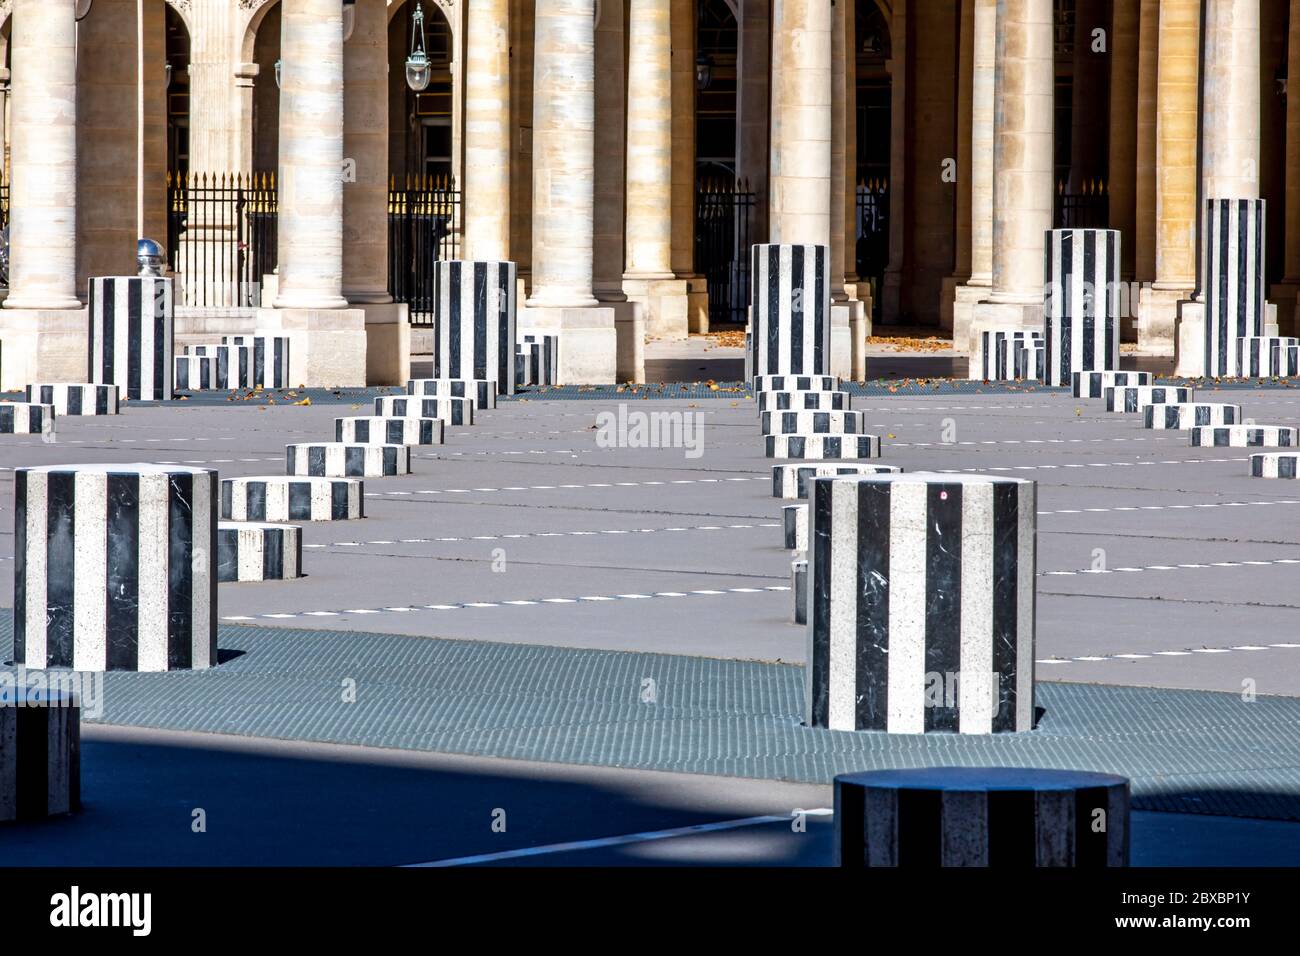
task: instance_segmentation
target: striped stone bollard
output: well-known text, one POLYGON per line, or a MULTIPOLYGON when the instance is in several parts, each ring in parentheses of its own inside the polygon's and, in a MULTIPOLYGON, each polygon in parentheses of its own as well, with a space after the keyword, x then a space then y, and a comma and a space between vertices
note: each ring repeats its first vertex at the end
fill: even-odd
POLYGON ((785 505, 782 509, 782 519, 784 548, 791 551, 806 552, 808 547, 808 509, 807 504, 785 505))
POLYGON ((791 587, 793 594, 794 604, 793 623, 803 625, 807 623, 808 591, 808 561, 806 557, 797 557, 792 561, 791 570, 791 587))
POLYGON ((1044 382, 1046 378, 1047 346, 1043 339, 1030 339, 1018 342, 1014 351, 1013 375, 1016 380, 1044 382))
POLYGON ((263 522, 315 521, 340 521, 364 518, 364 485, 362 480, 279 476, 255 476, 222 480, 220 516, 223 520, 263 522))
POLYGON ((1153 375, 1148 372, 1124 371, 1095 371, 1091 372, 1077 372, 1072 375, 1072 393, 1073 397, 1098 398, 1103 397, 1105 388, 1111 387, 1148 386, 1153 384, 1153 375))
POLYGON ((1103 405, 1108 412, 1121 413, 1139 413, 1149 405, 1182 404, 1195 402, 1195 390, 1189 387, 1175 386, 1122 386, 1105 388, 1103 395, 1103 405))
POLYGON ((66 691, 24 686, 16 684, 0 685, 0 822, 33 821, 80 810, 80 705, 75 694, 66 691))
POLYGON ((1238 424, 1242 422, 1242 410, 1239 404, 1192 402, 1160 405, 1150 405, 1143 409, 1144 428, 1161 430, 1184 430, 1202 426, 1217 426, 1238 424))
POLYGON ((1034 655, 1036 484, 1028 480, 977 475, 898 474, 878 476, 817 478, 811 482, 809 555, 811 580, 806 677, 806 721, 810 726, 841 730, 874 730, 901 733, 951 732, 981 734, 1032 730, 1034 719, 1034 655))
POLYGON ((406 388, 408 395, 422 397, 474 398, 476 409, 495 409, 497 402, 497 391, 495 381, 487 379, 444 379, 424 379, 408 380, 406 388))
POLYGON ((217 572, 219 582, 249 582, 294 579, 302 575, 302 550, 301 527, 294 525, 219 521, 217 535, 218 547, 217 572))
POLYGON ((91 416, 114 415, 119 413, 118 388, 114 385, 103 385, 60 383, 40 383, 25 386, 26 402, 52 405, 57 416, 91 416))
POLYGON ((1300 429, 1288 426, 1254 425, 1239 425, 1194 427, 1190 431, 1190 445, 1195 447, 1300 447, 1300 429))
POLYGON ((286 474, 294 476, 325 477, 378 477, 406 475, 410 473, 410 448, 404 445, 366 444, 336 442, 290 444, 286 446, 286 474))
POLYGON ((217 472, 198 468, 141 463, 44 466, 16 469, 14 661, 35 668, 68 667, 80 671, 160 671, 209 668, 217 663, 216 537, 218 501, 217 472))
POLYGON ((359 444, 422 445, 439 444, 443 443, 445 423, 441 419, 404 417, 350 416, 335 419, 335 441, 341 443, 359 444))
POLYGON ((1044 382, 1051 387, 1070 384, 1073 373, 1117 369, 1119 362, 1120 328, 1120 232, 1112 229, 1071 229, 1050 229, 1044 238, 1046 251, 1044 311, 1046 362, 1044 382))
POLYGON ((434 398, 411 396, 383 396, 374 398, 374 415, 378 417, 410 417, 439 419, 447 424, 455 426, 471 426, 474 422, 474 401, 470 399, 447 397, 434 398))
POLYGON ((823 374, 815 375, 770 374, 760 374, 753 377, 752 386, 755 393, 771 391, 835 391, 840 389, 840 381, 836 376, 823 374))
POLYGON ((763 391, 756 394, 759 411, 814 410, 851 410, 851 395, 843 391, 824 391, 763 391))
POLYGON ((865 414, 858 411, 833 411, 765 411, 760 413, 761 434, 860 434, 865 430, 865 414))
POLYGON ((998 767, 936 767, 841 774, 834 779, 835 842, 833 865, 849 868, 882 867, 983 867, 1006 868, 1053 867, 1126 867, 1129 862, 1130 832, 1129 782, 1125 777, 1084 771, 998 767))
POLYGON ((1252 336, 1236 340, 1238 370, 1242 377, 1269 377, 1294 376, 1300 372, 1295 363, 1300 356, 1300 339, 1281 336, 1252 336))
POLYGON ((554 386, 560 384, 558 378, 559 339, 558 335, 528 334, 523 336, 516 350, 516 386, 554 386))
POLYGON ((517 268, 515 263, 507 261, 471 261, 448 260, 435 263, 435 325, 433 378, 495 381, 498 393, 514 394, 515 386, 517 268))
POLYGON ((867 464, 817 465, 773 465, 773 497, 784 499, 806 499, 808 495, 808 483, 812 478, 836 475, 860 475, 900 473, 904 470, 900 466, 867 464))
POLYGON ((29 402, 0 402, 0 434, 35 434, 53 436, 56 430, 56 413, 53 405, 29 402))
POLYGON ((254 387, 252 347, 231 345, 195 346, 194 351, 175 358, 174 387, 179 390, 218 390, 254 387))
POLYGON ((1300 476, 1300 470, 1296 467, 1300 461, 1300 452, 1277 452, 1275 453, 1255 453, 1250 456, 1249 467, 1250 477, 1267 478, 1295 479, 1300 476))
POLYGON ((1205 375, 1213 377, 1235 377, 1241 374, 1235 340, 1263 335, 1266 287, 1265 270, 1265 200, 1206 198, 1204 207, 1202 261, 1202 286, 1205 305, 1205 375))
POLYGON ((94 384, 117 384, 122 397, 132 400, 171 400, 173 391, 174 323, 174 283, 171 278, 130 276, 126 277, 92 277, 89 281, 89 316, 88 381, 94 384))
POLYGON ((1041 332, 1021 329, 985 329, 980 334, 980 355, 970 363, 971 370, 970 379, 978 381, 1007 381, 1016 379, 1015 359, 1017 350, 1022 342, 1041 338, 1041 332))
POLYGON ((289 376, 290 337, 271 333, 255 333, 251 335, 222 336, 222 344, 248 347, 251 351, 251 367, 252 385, 275 389, 292 388, 289 376))
POLYGON ((750 366, 755 376, 782 375, 825 375, 831 371, 831 322, 829 248, 821 245, 755 244, 751 251, 751 315, 750 366))
POLYGON ((872 435, 852 435, 812 434, 804 435, 775 434, 764 436, 766 458, 814 460, 847 460, 876 458, 880 456, 881 446, 879 437, 872 435))

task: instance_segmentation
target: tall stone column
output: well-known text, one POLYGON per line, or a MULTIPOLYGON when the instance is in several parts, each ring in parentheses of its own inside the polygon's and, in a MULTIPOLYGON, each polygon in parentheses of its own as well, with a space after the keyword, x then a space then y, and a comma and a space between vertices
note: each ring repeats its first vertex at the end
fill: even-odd
POLYGON ((527 311, 520 318, 520 326, 560 334, 560 380, 569 384, 614 381, 616 348, 613 308, 598 308, 593 292, 595 101, 595 0, 536 0, 534 22, 532 285, 527 311))
POLYGON ((479 0, 468 5, 466 27, 465 120, 464 129, 465 173, 464 177, 466 258, 488 261, 510 260, 510 218, 511 159, 509 0, 479 0))
POLYGON ((971 267, 971 136, 973 84, 973 16, 975 0, 961 0, 958 49, 957 53, 956 144, 955 155, 956 181, 954 267, 952 274, 944 278, 940 299, 940 329, 952 329, 954 322, 954 307, 957 287, 969 279, 971 267))
POLYGON ((190 60, 188 68, 190 95, 190 169, 196 173, 216 174, 249 171, 242 162, 246 148, 251 158, 251 118, 246 130, 241 122, 237 87, 232 81, 232 55, 242 37, 236 38, 239 9, 237 4, 218 0, 193 0, 188 13, 190 32, 190 60))
POLYGON ((1140 292, 1138 328, 1138 350, 1150 354, 1173 355, 1179 301, 1189 298, 1196 284, 1198 167, 1197 162, 1198 126, 1198 86, 1201 0, 1160 0, 1159 11, 1156 116, 1156 203, 1155 280, 1140 292))
POLYGON ((697 182, 696 169, 696 50, 697 0, 671 0, 672 28, 673 249, 672 253, 673 271, 677 278, 686 280, 688 325, 691 332, 706 332, 709 327, 707 281, 695 272, 695 206, 697 182))
POLYGON ((992 284, 989 299, 975 307, 972 328, 974 335, 992 326, 1039 330, 1042 323, 1044 235, 1052 226, 1053 186, 1053 152, 1054 50, 1051 0, 999 0, 995 72, 995 116, 993 166, 993 221, 992 284))
POLYGON ((684 339, 689 331, 685 282, 677 279, 673 270, 673 119, 672 0, 631 0, 629 7, 627 54, 628 67, 626 147, 626 266, 623 287, 629 299, 644 306, 646 335, 684 339))
POLYGON ((1260 0, 1207 0, 1206 11, 1202 127, 1202 156, 1203 198, 1257 199, 1260 194, 1260 0))
POLYGON ((258 325, 290 335, 290 378, 296 386, 352 386, 366 384, 366 341, 364 312, 350 308, 343 295, 344 57, 341 4, 336 0, 282 0, 281 74, 279 144, 278 284, 273 309, 259 310, 258 325))
POLYGON ((10 290, 0 320, 0 337, 4 345, 4 361, 0 365, 0 388, 11 390, 35 381, 80 381, 86 376, 85 314, 76 289, 77 151, 76 29, 73 0, 15 0, 11 36, 12 91, 11 98, 10 290))
POLYGON ((1136 210, 1137 138, 1140 51, 1139 40, 1141 7, 1139 3, 1115 3, 1109 41, 1110 46, 1109 151, 1107 179, 1109 200, 1109 227, 1121 232, 1121 278, 1130 281, 1134 274, 1136 210))
POLYGON ((385 0, 356 0, 353 33, 344 45, 343 61, 344 69, 343 259, 342 291, 349 304, 364 311, 367 337, 367 382, 377 385, 403 385, 409 376, 410 344, 409 308, 406 304, 394 303, 388 291, 388 154, 389 150, 388 75, 388 20, 385 0))
POLYGON ((742 2, 740 11, 737 74, 737 176, 758 198, 754 212, 752 242, 768 237, 768 167, 770 151, 770 117, 771 16, 769 3, 742 2))
POLYGON ((1300 328, 1300 225, 1300 0, 1290 0, 1287 60, 1288 89, 1286 100, 1285 163, 1285 208, 1284 277, 1282 283, 1271 291, 1272 298, 1279 300, 1279 312, 1287 334, 1295 334, 1295 329, 1300 328))
POLYGON ((993 198, 993 160, 997 0, 974 0, 972 15, 971 72, 971 108, 969 164, 970 194, 970 276, 966 283, 956 289, 953 307, 953 348, 959 354, 969 354, 972 347, 970 332, 975 305, 990 295, 992 278, 993 198))
MULTIPOLYGON (((1136 156, 1136 171, 1134 189, 1135 215, 1133 241, 1123 243, 1133 247, 1133 277, 1140 285, 1153 281, 1155 274, 1156 197, 1156 151, 1159 14, 1160 0, 1141 0, 1140 12, 1137 93, 1136 156)), ((1130 311, 1138 308, 1137 292, 1130 296, 1130 311)))
POLYGON ((779 49, 773 74, 773 141, 771 170, 770 237, 772 243, 830 244, 830 190, 832 159, 831 84, 832 48, 832 6, 824 0, 775 0, 773 40, 779 49))

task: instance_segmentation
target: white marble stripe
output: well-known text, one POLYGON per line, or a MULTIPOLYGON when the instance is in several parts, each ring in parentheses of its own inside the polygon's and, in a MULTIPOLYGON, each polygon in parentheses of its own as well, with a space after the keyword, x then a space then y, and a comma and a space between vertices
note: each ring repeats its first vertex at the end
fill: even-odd
POLYGON ((216 575, 215 524, 218 519, 218 502, 214 500, 214 494, 219 494, 218 476, 199 472, 193 476, 192 521, 193 540, 190 607, 192 628, 190 642, 193 668, 205 668, 217 665, 212 649, 214 643, 212 629, 216 610, 212 606, 212 583, 216 575))
POLYGON ((926 483, 893 483, 890 493, 890 563, 889 580, 888 731, 898 733, 923 733, 925 728, 924 714, 926 577, 927 487, 926 483))
POLYGON ((170 566, 170 535, 169 478, 165 473, 141 474, 139 478, 139 511, 138 670, 155 672, 168 670, 168 648, 169 616, 171 601, 169 576, 170 566))
POLYGON ((994 491, 997 486, 993 483, 971 484, 962 487, 962 514, 960 616, 960 674, 958 683, 959 731, 963 733, 991 733, 994 713, 994 692, 992 632, 993 628, 993 565, 994 491))
POLYGON ((107 658, 106 590, 105 586, 107 561, 107 475, 103 473, 77 473, 73 482, 75 552, 73 639, 73 669, 89 671, 104 670, 107 658))
POLYGON ((831 482, 830 607, 827 656, 829 669, 828 722, 829 729, 856 730, 857 626, 859 596, 857 587, 858 567, 858 483, 847 482, 831 482))

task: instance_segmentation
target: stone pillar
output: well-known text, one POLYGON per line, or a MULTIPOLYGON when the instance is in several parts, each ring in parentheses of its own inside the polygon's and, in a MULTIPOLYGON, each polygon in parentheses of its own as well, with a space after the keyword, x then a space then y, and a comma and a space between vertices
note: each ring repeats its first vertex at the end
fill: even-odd
POLYGON ((779 51, 773 75, 773 137, 770 192, 770 241, 775 244, 803 244, 830 245, 830 188, 832 164, 832 35, 832 7, 823 0, 775 0, 773 36, 779 51))
POLYGON ((672 0, 672 93, 673 189, 673 271, 677 278, 686 280, 688 323, 691 332, 706 332, 709 327, 707 280, 695 272, 696 114, 696 42, 697 0, 672 0))
POLYGON ((243 164, 246 156, 251 160, 252 121, 250 112, 248 127, 242 125, 238 97, 232 84, 232 65, 239 72, 247 72, 247 68, 256 64, 231 64, 233 51, 238 48, 235 36, 238 11, 236 5, 219 0, 197 0, 191 6, 188 17, 191 45, 188 71, 190 83, 190 169, 196 173, 216 174, 247 171, 249 167, 243 164))
POLYGON ((953 310, 953 347, 956 352, 968 354, 972 351, 971 323, 975 304, 986 299, 990 292, 992 279, 993 149, 997 0, 974 0, 972 20, 970 157, 969 164, 970 194, 970 279, 956 289, 953 310))
POLYGON ((990 298, 974 307, 973 330, 996 327, 1042 329, 1044 238, 1052 224, 1053 186, 1053 110, 1054 88, 1052 0, 999 0, 995 64, 995 118, 993 164, 993 231, 992 282, 990 298))
POLYGON ((956 190, 954 268, 952 274, 944 279, 940 300, 940 328, 953 329, 955 289, 969 279, 971 267, 971 148, 972 106, 974 71, 972 67, 974 12, 975 0, 962 0, 957 61, 957 109, 956 126, 957 140, 955 154, 957 182, 956 190))
POLYGON ((349 307, 343 295, 344 47, 342 36, 342 5, 335 0, 282 0, 282 16, 279 154, 278 284, 273 308, 258 310, 258 329, 290 336, 291 379, 296 386, 361 386, 367 382, 365 313, 349 307))
MULTIPOLYGON (((1158 72, 1159 0, 1141 0, 1138 51, 1136 147, 1135 153, 1136 171, 1134 187, 1134 242, 1125 244, 1133 249, 1133 278, 1139 283, 1146 284, 1155 278, 1157 78, 1158 72)), ((1138 307, 1138 292, 1130 295, 1128 310, 1135 313, 1138 307)))
POLYGON ((1198 168, 1198 91, 1200 24, 1200 0, 1160 0, 1159 17, 1156 117, 1156 219, 1155 276, 1152 285, 1140 292, 1138 324, 1138 349, 1148 354, 1173 355, 1179 301, 1189 297, 1196 284, 1198 168))
POLYGON ((672 0, 631 0, 629 7, 627 54, 628 66, 626 148, 626 268, 623 285, 629 300, 643 305, 646 335, 684 340, 690 330, 685 282, 676 278, 673 268, 673 125, 672 0))
POLYGON ((769 73, 771 54, 771 20, 769 3, 742 2, 739 29, 737 75, 737 178, 758 196, 754 215, 752 240, 765 241, 768 234, 768 166, 770 149, 769 120, 771 115, 769 73))
POLYGON ((465 259, 487 261, 510 261, 510 200, 511 174, 509 0, 480 0, 469 5, 467 12, 464 146, 465 152, 465 259))
POLYGON ((1114 7, 1109 43, 1111 67, 1109 109, 1110 113, 1109 152, 1106 177, 1109 197, 1109 227, 1118 230, 1122 237, 1120 275, 1123 280, 1132 280, 1134 273, 1134 234, 1136 223, 1137 125, 1139 114, 1139 38, 1141 7, 1138 3, 1117 3, 1114 7))
POLYGON ((595 101, 595 0, 537 0, 535 14, 533 152, 532 278, 531 295, 519 323, 522 330, 560 334, 560 380, 566 384, 610 382, 615 378, 616 343, 613 308, 598 308, 593 292, 595 101))
POLYGON ((373 385, 403 385, 409 377, 410 347, 409 307, 393 301, 388 291, 388 154, 389 150, 388 75, 388 26, 385 0, 357 0, 353 33, 344 46, 344 73, 343 258, 342 291, 349 304, 365 312, 367 343, 367 382, 373 385))
POLYGON ((77 164, 76 30, 73 0, 15 0, 11 41, 12 87, 10 266, 10 290, 0 322, 5 357, 0 369, 0 389, 12 390, 34 381, 82 381, 86 366, 85 312, 78 297, 76 284, 77 164))
POLYGON ((1285 207, 1284 277, 1281 284, 1272 290, 1272 297, 1281 301, 1296 300, 1289 310, 1279 308, 1285 333, 1293 334, 1300 325, 1300 237, 1300 0, 1290 0, 1287 58, 1288 94, 1286 98, 1285 165, 1285 207))
POLYGON ((1260 0, 1207 0, 1207 20, 1205 31, 1204 79, 1202 97, 1202 194, 1204 199, 1259 199, 1260 163, 1260 0))

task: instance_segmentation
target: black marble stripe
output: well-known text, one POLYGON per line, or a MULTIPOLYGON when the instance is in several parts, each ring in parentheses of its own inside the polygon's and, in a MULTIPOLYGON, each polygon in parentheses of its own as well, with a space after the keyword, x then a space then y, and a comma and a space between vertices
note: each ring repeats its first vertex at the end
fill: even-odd
POLYGON ((18 820, 35 820, 48 816, 51 799, 49 788, 49 723, 53 716, 53 708, 36 706, 14 707, 15 729, 15 749, 16 815, 18 820))
POLYGON ((1038 859, 1037 798, 1034 790, 989 790, 987 794, 987 839, 988 867, 993 868, 1034 868, 1038 859))
POLYGON ((107 517, 106 582, 107 590, 105 632, 107 636, 107 670, 138 670, 139 608, 139 529, 140 507, 139 476, 131 474, 108 474, 107 479, 107 517))
POLYGON ((46 614, 47 667, 73 667, 75 580, 77 543, 75 535, 75 475, 71 472, 50 472, 46 474, 47 488, 46 614))
POLYGON ((858 498, 857 554, 843 556, 843 560, 854 561, 856 565, 857 591, 856 641, 857 649, 855 680, 857 708, 855 718, 856 728, 866 730, 888 730, 889 677, 888 673, 890 586, 891 485, 883 482, 859 482, 857 486, 858 498))
POLYGON ((1001 481, 993 486, 993 518, 992 563, 993 599, 992 670, 998 683, 998 705, 993 715, 992 732, 1016 731, 1017 680, 1018 666, 1034 667, 1032 661, 1018 662, 1019 602, 1019 531, 1020 525, 1019 484, 1001 481))
POLYGON ((18 468, 14 473, 15 491, 14 538, 15 569, 14 580, 14 614, 13 619, 14 661, 20 662, 26 659, 26 589, 28 570, 26 561, 27 551, 27 512, 28 472, 18 468))
POLYGON ((897 863, 898 867, 936 868, 942 865, 942 791, 904 788, 898 791, 897 834, 897 863))
POLYGON ((1075 792, 1074 847, 1073 865, 1080 868, 1107 867, 1110 842, 1110 826, 1121 821, 1111 821, 1109 802, 1109 787, 1081 788, 1075 792))
POLYGON ((949 699, 949 690, 954 687, 961 671, 960 635, 961 625, 962 549, 962 485, 930 483, 926 489, 925 636, 924 658, 927 682, 938 680, 938 691, 924 709, 924 731, 958 731, 959 723, 957 699, 949 699))
MULTIPOLYGON (((194 626, 192 604, 195 517, 193 512, 195 475, 174 473, 169 475, 168 497, 169 525, 168 556, 168 619, 167 660, 169 669, 187 669, 193 665, 192 637, 194 626)), ((204 547, 201 538, 197 546, 204 547)))

